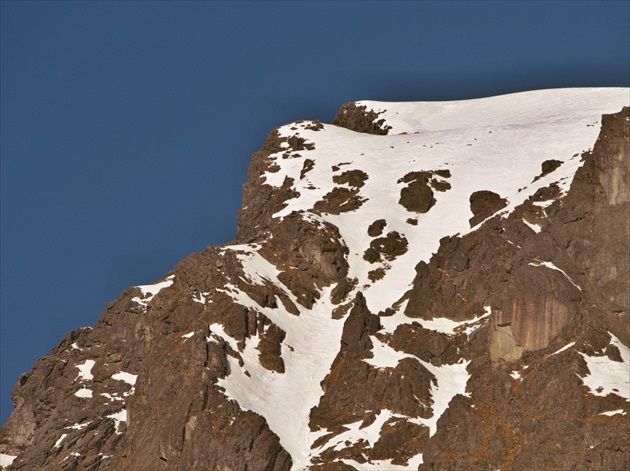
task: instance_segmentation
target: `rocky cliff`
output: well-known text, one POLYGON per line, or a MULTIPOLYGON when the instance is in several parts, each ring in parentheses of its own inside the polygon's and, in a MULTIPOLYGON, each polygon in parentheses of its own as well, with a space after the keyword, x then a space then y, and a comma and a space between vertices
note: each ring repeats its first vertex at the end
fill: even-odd
POLYGON ((275 129, 252 159, 235 242, 192 254, 154 285, 132 287, 109 305, 96 325, 74 331, 18 381, 13 394, 16 409, 0 433, 0 457, 10 470, 403 470, 624 470, 630 468, 630 117, 629 89, 575 89, 539 91, 470 101, 439 103, 353 103, 342 107, 332 126, 306 120, 275 129))

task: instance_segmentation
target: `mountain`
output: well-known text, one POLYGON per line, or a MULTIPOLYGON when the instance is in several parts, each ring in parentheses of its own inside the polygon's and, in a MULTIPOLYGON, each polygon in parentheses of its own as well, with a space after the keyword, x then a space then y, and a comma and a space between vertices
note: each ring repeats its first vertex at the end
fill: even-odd
POLYGON ((11 470, 404 470, 629 470, 630 466, 630 140, 630 89, 552 89, 458 102, 385 103, 365 101, 343 105, 332 125, 303 120, 273 129, 261 150, 252 156, 235 242, 190 255, 155 284, 130 288, 107 307, 97 325, 70 332, 53 351, 20 378, 13 392, 15 410, 0 433, 1 462, 11 470))

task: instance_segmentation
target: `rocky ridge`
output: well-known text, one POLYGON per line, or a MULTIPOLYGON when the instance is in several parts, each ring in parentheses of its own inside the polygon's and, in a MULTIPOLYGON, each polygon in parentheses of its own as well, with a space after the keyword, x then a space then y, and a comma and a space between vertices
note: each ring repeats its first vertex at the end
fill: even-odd
POLYGON ((343 106, 332 126, 310 121, 292 123, 272 131, 261 150, 252 157, 235 242, 190 255, 156 284, 129 288, 107 308, 97 325, 72 332, 18 381, 13 393, 16 409, 0 433, 0 452, 10 469, 191 470, 493 469, 622 470, 630 467, 630 294, 630 112, 627 89, 579 89, 541 91, 453 103, 355 103, 343 106))

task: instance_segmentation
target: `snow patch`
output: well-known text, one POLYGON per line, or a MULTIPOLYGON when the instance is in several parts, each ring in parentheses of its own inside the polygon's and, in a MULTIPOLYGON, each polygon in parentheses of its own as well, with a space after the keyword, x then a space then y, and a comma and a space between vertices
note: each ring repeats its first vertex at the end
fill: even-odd
POLYGON ((212 302, 210 298, 210 293, 208 292, 198 292, 192 299, 193 301, 200 304, 205 305, 212 302))
POLYGON ((169 275, 164 281, 149 285, 136 286, 141 290, 142 296, 132 298, 132 302, 133 301, 137 303, 146 308, 151 301, 161 290, 170 286, 174 283, 174 275, 169 275))
POLYGON ((74 393, 74 395, 80 398, 92 398, 93 396, 93 391, 90 389, 86 388, 82 388, 80 389, 74 393))
POLYGON ((422 364, 436 379, 431 385, 431 391, 433 416, 428 419, 415 419, 418 423, 426 425, 430 430, 430 437, 435 434, 438 420, 445 411, 453 398, 458 394, 469 397, 466 387, 470 375, 467 371, 467 367, 470 362, 461 360, 456 364, 436 366, 412 355, 396 351, 372 335, 371 338, 374 346, 373 350, 374 358, 364 359, 365 362, 379 368, 396 367, 399 361, 405 358, 413 358, 422 364))
POLYGON ((181 336, 181 338, 188 339, 192 337, 195 333, 196 332, 192 331, 188 333, 181 336))
POLYGON ((436 383, 432 384, 431 389, 431 393, 433 401, 433 416, 428 419, 419 419, 419 422, 428 426, 430 430, 430 436, 434 435, 437 429, 437 421, 446 410, 454 397, 459 394, 466 397, 470 397, 470 393, 466 393, 466 386, 470 375, 467 371, 467 367, 471 360, 461 362, 450 365, 443 365, 438 367, 422 360, 418 359, 436 378, 436 383))
POLYGON ((582 290, 580 286, 575 283, 572 278, 568 276, 568 274, 551 262, 547 261, 548 262, 535 262, 529 263, 530 266, 538 267, 542 266, 559 272, 563 274, 577 289, 581 291, 582 290))
POLYGON ((395 368, 399 362, 405 358, 410 358, 417 359, 415 356, 395 350, 388 345, 382 342, 375 336, 371 335, 370 337, 372 341, 373 346, 372 350, 373 358, 363 359, 363 361, 377 368, 395 368))
POLYGON ((101 393, 100 395, 104 397, 105 397, 111 401, 124 401, 124 398, 118 397, 116 394, 112 395, 108 393, 101 393))
POLYGON ((213 342, 217 343, 216 339, 213 335, 225 341, 235 352, 239 352, 237 341, 226 333, 223 326, 218 323, 214 323, 209 326, 209 330, 212 336, 206 338, 207 342, 213 342))
MULTIPOLYGON (((307 212, 330 190, 332 178, 341 160, 345 165, 344 170, 360 170, 369 175, 358 195, 364 202, 358 209, 336 215, 323 213, 320 218, 338 227, 343 241, 348 247, 349 277, 357 278, 372 312, 380 312, 390 307, 409 288, 415 276, 414 268, 419 260, 428 261, 437 248, 442 237, 457 234, 463 235, 477 228, 470 228, 469 195, 478 190, 491 190, 509 201, 501 214, 505 217, 539 190, 556 182, 563 192, 568 189, 577 170, 584 162, 569 157, 586 151, 597 138, 599 128, 585 126, 600 119, 602 114, 616 112, 627 103, 627 89, 621 88, 544 90, 459 102, 394 103, 362 102, 367 108, 382 111, 386 124, 393 127, 387 136, 375 136, 328 125, 316 132, 291 124, 279 128, 278 133, 285 138, 295 135, 314 143, 314 149, 299 152, 316 163, 306 178, 300 179, 304 159, 284 159, 282 150, 268 157, 280 170, 263 174, 268 185, 280 187, 287 177, 294 180, 293 188, 300 196, 287 200, 285 207, 273 216, 281 219, 294 211, 307 212), (435 205, 425 214, 411 213, 398 203, 403 183, 397 184, 398 179, 412 171, 432 171, 447 168, 451 175, 447 180, 451 188, 444 192, 434 191, 435 205), (362 258, 373 239, 366 233, 371 222, 382 218, 387 220, 387 231, 396 231, 409 242, 407 252, 389 263, 388 267, 368 263, 362 258), (542 163, 550 159, 562 160, 564 164, 551 174, 538 178, 542 163), (370 270, 387 267, 383 278, 373 282, 367 277, 370 270), (414 226, 406 222, 411 216, 419 222, 414 226)), ((536 203, 544 208, 554 200, 536 203)))
POLYGON ((423 328, 450 335, 462 332, 469 335, 481 326, 480 322, 491 315, 491 308, 488 306, 484 306, 485 314, 476 317, 472 319, 458 322, 447 318, 435 318, 430 320, 418 319, 416 320, 423 328))
POLYGON ((619 410, 608 411, 600 413, 599 415, 609 416, 620 415, 627 415, 627 413, 622 409, 617 409, 619 410))
POLYGON ((120 423, 122 422, 126 422, 127 420, 127 413, 126 409, 122 409, 122 410, 114 414, 106 416, 107 418, 111 418, 114 422, 115 426, 115 430, 116 434, 121 434, 123 433, 119 431, 120 423))
POLYGON ((574 346, 576 342, 571 342, 558 350, 551 354, 551 356, 558 354, 574 346))
POLYGON ((0 453, 0 468, 2 468, 9 467, 17 457, 12 455, 4 454, 0 453))
POLYGON ((241 263, 241 265, 248 282, 254 285, 262 285, 273 282, 270 280, 276 280, 280 272, 277 268, 258 253, 254 251, 245 252, 237 253, 237 257, 241 263))
POLYGON ((610 333, 609 334, 611 338, 610 344, 617 347, 621 355, 623 361, 621 362, 611 360, 608 356, 592 356, 579 352, 586 362, 590 374, 580 378, 591 394, 604 397, 610 394, 616 395, 624 398, 630 402, 630 349, 620 342, 617 337, 610 333))
POLYGON ((88 422, 82 424, 78 424, 78 423, 71 426, 65 427, 63 428, 68 429, 77 430, 81 430, 86 427, 90 424, 92 423, 92 421, 88 421, 88 422))
POLYGON ((523 222, 531 229, 536 233, 540 233, 542 229, 543 228, 539 225, 534 223, 531 223, 523 219, 523 222))
POLYGON ((366 441, 372 448, 380 438, 381 430, 384 424, 391 418, 397 415, 388 410, 381 410, 377 416, 374 422, 365 428, 360 428, 362 424, 363 420, 348 424, 344 424, 344 427, 349 429, 334 437, 318 450, 327 450, 331 449, 339 451, 356 443, 362 440, 366 441))
POLYGON ((137 380, 138 375, 136 375, 129 373, 121 371, 118 372, 111 376, 112 379, 125 382, 134 387, 137 380))
MULTIPOLYGON (((365 440, 372 448, 379 440, 383 425, 392 418, 403 419, 415 423, 419 423, 417 419, 394 413, 386 409, 380 411, 373 422, 367 427, 361 428, 362 421, 358 421, 350 424, 344 424, 344 427, 348 429, 332 438, 323 445, 312 451, 315 457, 329 450, 334 450, 339 451, 365 440)), ((353 460, 345 459, 340 460, 348 464, 350 464, 358 469, 373 470, 403 470, 416 469, 422 462, 422 454, 418 454, 409 460, 408 465, 391 465, 391 459, 385 460, 374 460, 361 464, 353 460)), ((329 430, 325 429, 319 432, 321 436, 327 434, 329 430)))
POLYGON ((91 372, 92 369, 95 364, 95 360, 86 360, 85 362, 75 366, 79 369, 79 373, 77 377, 74 381, 78 379, 82 380, 93 380, 93 376, 91 372))
POLYGON ((66 433, 62 434, 60 438, 55 442, 54 447, 55 448, 59 448, 64 439, 68 436, 68 434, 64 434, 66 433))

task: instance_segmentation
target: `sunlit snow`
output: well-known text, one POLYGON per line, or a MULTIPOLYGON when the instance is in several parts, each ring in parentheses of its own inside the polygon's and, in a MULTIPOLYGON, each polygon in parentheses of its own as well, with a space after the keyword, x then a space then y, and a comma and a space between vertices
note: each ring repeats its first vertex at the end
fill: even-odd
POLYGON ((205 305, 206 304, 207 304, 212 301, 209 299, 210 293, 206 292, 200 292, 195 295, 192 298, 194 302, 205 305))
MULTIPOLYGON (((382 428, 385 423, 392 418, 403 419, 418 424, 420 419, 415 419, 391 412, 390 410, 381 410, 372 424, 361 429, 362 421, 343 425, 347 430, 337 435, 321 446, 313 451, 314 455, 316 456, 327 450, 342 450, 346 447, 360 442, 365 441, 372 447, 379 441, 382 428)), ((391 460, 373 460, 366 463, 359 463, 353 460, 347 459, 342 459, 343 462, 361 470, 379 470, 388 471, 417 469, 417 466, 422 463, 422 452, 408 460, 408 465, 392 465, 391 460)))
POLYGON ((147 307, 150 302, 159 291, 170 286, 174 283, 174 275, 171 275, 164 280, 164 281, 149 285, 138 286, 142 293, 142 297, 135 297, 131 300, 145 307, 147 307))
MULTIPOLYGON (((241 408, 254 411, 265 417, 271 429, 279 436, 281 445, 291 454, 295 469, 304 469, 309 463, 310 448, 317 435, 311 433, 308 425, 310 410, 317 405, 323 393, 320 383, 325 377, 338 351, 344 320, 333 320, 330 314, 334 307, 330 300, 331 287, 323 289, 319 300, 311 310, 303 308, 296 302, 301 315, 295 316, 279 309, 263 308, 236 287, 232 286, 224 292, 230 294, 239 304, 262 313, 287 333, 282 346, 282 356, 285 366, 285 372, 281 374, 264 369, 258 359, 257 338, 249 338, 241 355, 245 365, 241 368, 238 361, 229 355, 230 375, 218 381, 219 385, 225 388, 227 396, 237 401, 241 408)), ((236 350, 236 342, 228 336, 219 325, 215 324, 210 327, 213 334, 225 340, 236 350)), ((292 300, 296 301, 292 294, 286 293, 292 300)))
POLYGON ((134 386, 137 380, 138 375, 136 375, 129 373, 121 371, 120 371, 112 375, 112 379, 125 382, 132 386, 134 386))
POLYGON ((4 468, 10 466, 17 457, 12 455, 4 454, 0 453, 0 468, 4 468))
POLYGON ((75 396, 79 397, 80 398, 92 398, 93 396, 93 391, 90 389, 86 388, 82 388, 75 392, 75 396))
POLYGON ((95 360, 86 360, 85 362, 75 366, 79 369, 79 373, 76 379, 87 380, 92 380, 93 376, 91 370, 95 364, 95 360))
POLYGON ((66 433, 62 434, 60 438, 55 442, 54 447, 55 448, 59 448, 64 439, 68 436, 68 434, 64 434, 66 433))
POLYGON ((126 409, 122 409, 122 410, 114 414, 108 415, 107 418, 111 418, 114 422, 115 426, 115 430, 117 434, 121 434, 120 430, 119 430, 121 421, 122 422, 126 422, 127 420, 127 413, 126 409))
POLYGON ((536 233, 540 233, 542 229, 540 225, 533 223, 531 223, 523 219, 523 222, 531 229, 536 233))
POLYGON ((574 346, 576 342, 571 342, 553 353, 550 355, 555 355, 561 353, 566 350, 574 346))
POLYGON ((608 356, 590 356, 580 352, 587 364, 589 374, 581 378, 588 389, 590 393, 596 396, 606 396, 610 394, 616 395, 624 398, 630 402, 630 349, 621 343, 617 337, 610 333, 609 334, 611 338, 610 344, 617 347, 621 355, 623 361, 621 362, 611 360, 608 356))
POLYGON ((78 423, 71 426, 65 427, 64 428, 66 429, 81 430, 86 427, 93 422, 91 421, 89 421, 82 424, 78 424, 78 423))

